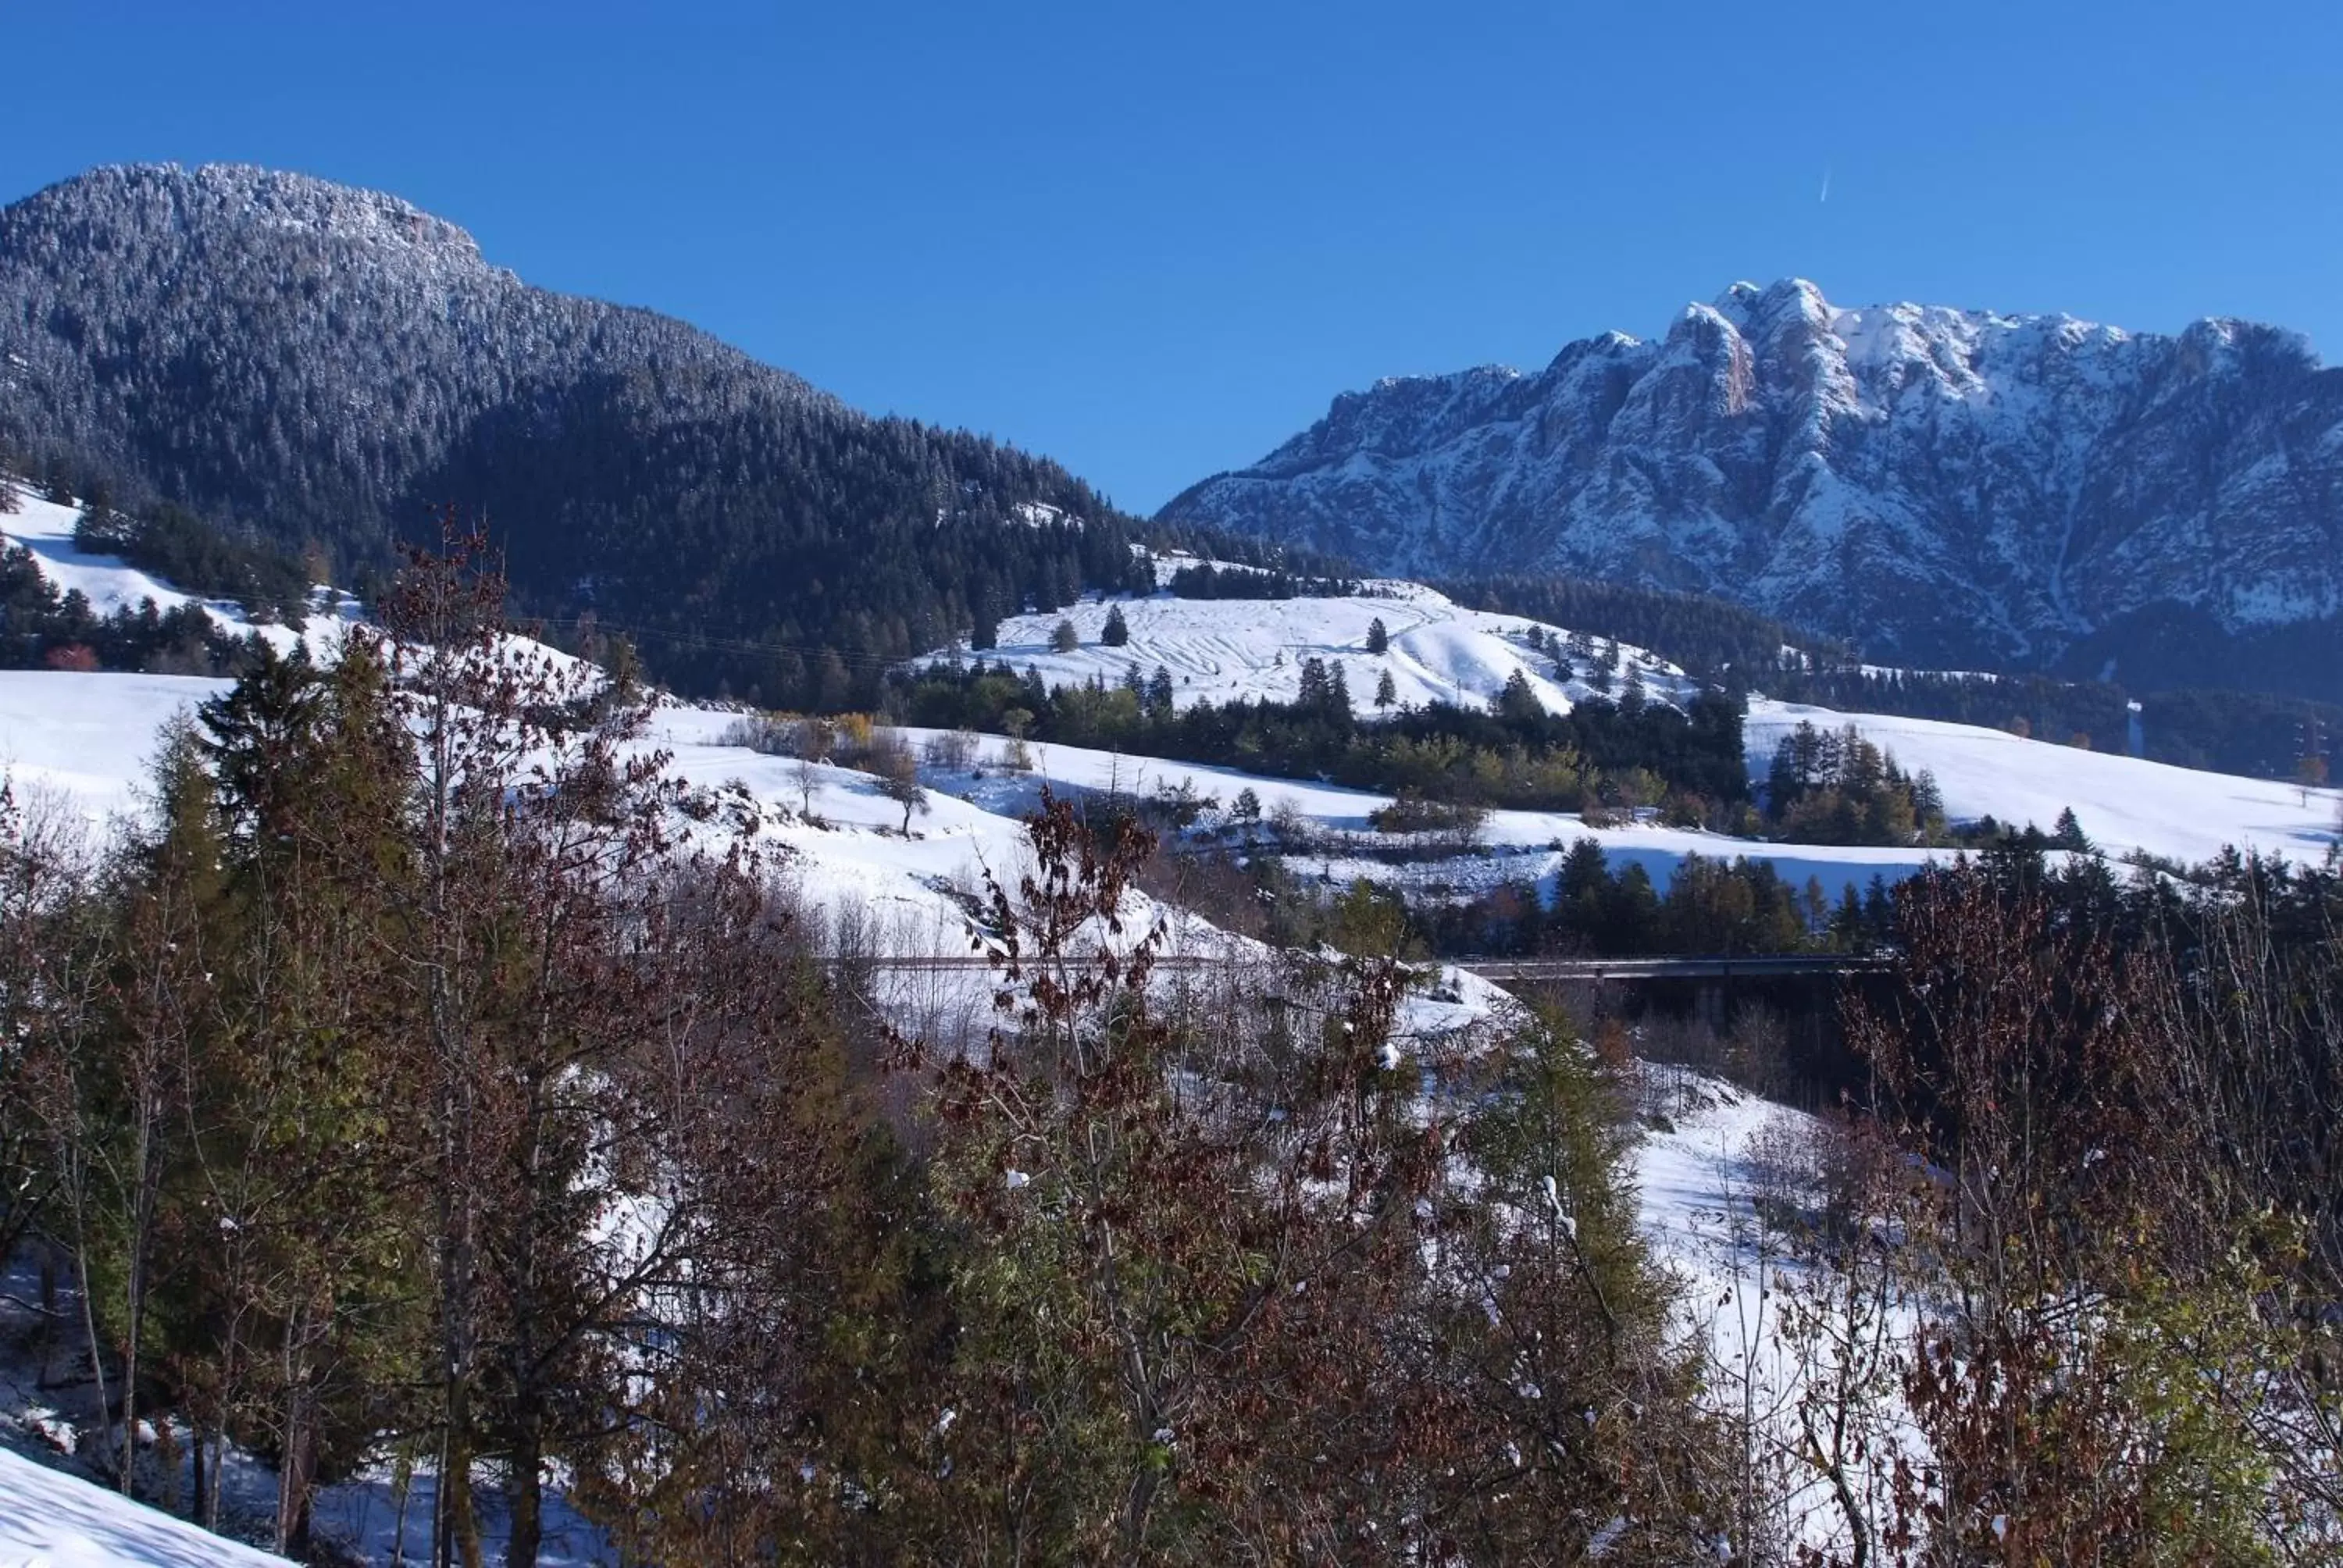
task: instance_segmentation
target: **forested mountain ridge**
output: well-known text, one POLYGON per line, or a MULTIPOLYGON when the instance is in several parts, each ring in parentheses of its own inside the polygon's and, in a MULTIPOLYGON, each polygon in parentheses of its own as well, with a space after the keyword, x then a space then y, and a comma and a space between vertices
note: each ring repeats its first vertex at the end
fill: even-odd
POLYGON ((681 322, 649 312, 542 291, 488 262, 467 233, 393 196, 236 165, 99 168, 0 209, 0 444, 29 469, 122 502, 173 500, 282 545, 320 547, 328 570, 353 575, 377 567, 443 503, 485 515, 508 554, 518 608, 563 622, 586 615, 636 633, 656 674, 686 686, 794 704, 847 700, 886 663, 962 633, 977 619, 1136 580, 1122 518, 1093 490, 1055 463, 961 432, 867 416, 681 322))
POLYGON ((1336 398, 1327 417, 1252 467, 1202 480, 1161 514, 1336 551, 1372 569, 1414 575, 1564 571, 1648 587, 1715 593, 1902 663, 2115 673, 2136 689, 2194 683, 2328 689, 2343 585, 2343 372, 2324 367, 2298 335, 2244 321, 2205 319, 2175 336, 2136 334, 2074 320, 1906 305, 1842 310, 1801 279, 1689 306, 1657 341, 1614 333, 1567 346, 1546 368, 1527 376, 1496 368, 1393 380, 1336 398))

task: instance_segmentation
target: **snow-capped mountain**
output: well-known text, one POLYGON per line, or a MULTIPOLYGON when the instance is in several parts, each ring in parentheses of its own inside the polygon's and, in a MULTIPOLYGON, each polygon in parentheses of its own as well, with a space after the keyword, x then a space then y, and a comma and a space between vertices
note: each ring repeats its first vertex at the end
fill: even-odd
POLYGON ((1735 285, 1711 305, 1690 305, 1657 341, 1614 334, 1572 344, 1534 375, 1490 367, 1443 377, 1393 379, 1336 399, 1326 417, 1251 467, 1205 479, 1169 503, 1165 518, 1220 524, 1331 550, 1373 569, 1421 575, 1553 569, 1720 595, 1887 655, 1935 662, 2047 666, 2062 656, 2124 657, 2148 626, 2249 638, 2336 615, 2343 601, 2343 375, 2323 367, 2300 336, 2242 321, 2203 319, 2176 336, 2137 335, 2063 317, 2022 317, 1909 305, 1842 310, 1803 279, 1735 285))

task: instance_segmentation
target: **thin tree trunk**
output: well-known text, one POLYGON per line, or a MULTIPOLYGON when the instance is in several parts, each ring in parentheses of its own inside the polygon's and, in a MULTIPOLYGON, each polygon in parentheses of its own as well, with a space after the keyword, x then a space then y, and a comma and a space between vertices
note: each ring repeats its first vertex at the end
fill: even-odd
POLYGON ((148 1291, 147 1270, 148 1244, 159 1182, 159 1164, 153 1151, 155 1123, 150 1090, 140 1096, 140 1111, 133 1168, 134 1201, 126 1295, 126 1337, 122 1410, 123 1432, 118 1489, 126 1497, 133 1492, 136 1436, 136 1393, 139 1367, 145 1301, 148 1291))
POLYGON ((446 1389, 447 1420, 441 1444, 440 1470, 435 1488, 435 1568, 481 1568, 481 1553, 471 1493, 470 1391, 468 1377, 451 1373, 446 1389))
POLYGON ((284 1438, 280 1456, 275 1549, 282 1555, 297 1555, 305 1545, 309 1509, 309 1491, 314 1467, 314 1422, 307 1374, 304 1345, 308 1333, 307 1309, 298 1309, 289 1315, 285 1332, 282 1372, 286 1394, 284 1438))
POLYGON ((206 1461, 209 1434, 205 1424, 199 1421, 194 1424, 192 1433, 192 1486, 189 1518, 199 1525, 205 1524, 207 1519, 209 1493, 206 1465, 206 1461))
POLYGON ((82 1197, 76 1189, 74 1203, 76 1269, 79 1282, 84 1326, 86 1334, 102 1434, 106 1431, 105 1423, 110 1419, 111 1407, 103 1364, 103 1347, 95 1315, 85 1222, 82 1197))
POLYGON ((506 1568, 535 1568, 542 1540, 542 1418, 533 1407, 522 1413, 515 1433, 509 1485, 509 1535, 505 1559, 506 1568))

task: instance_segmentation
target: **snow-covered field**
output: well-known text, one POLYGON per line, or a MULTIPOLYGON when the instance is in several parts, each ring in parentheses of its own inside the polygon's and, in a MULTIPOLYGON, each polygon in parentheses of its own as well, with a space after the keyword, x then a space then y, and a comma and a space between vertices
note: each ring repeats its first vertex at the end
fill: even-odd
POLYGON ((1751 1423, 1755 1460, 1778 1490, 1780 1513, 1771 1522, 1786 1541, 1845 1560, 1850 1544, 1838 1500, 1819 1471, 1802 1411, 1828 1412, 1841 1396, 1851 1425, 1844 1438, 1851 1491, 1875 1531, 1896 1452, 1921 1462, 1926 1447, 1910 1427, 1885 1358, 1914 1328, 1916 1305, 1901 1288, 1877 1305, 1878 1341, 1857 1334, 1831 1278, 1788 1230, 1784 1202, 1804 1209, 1815 1203, 1825 1131, 1815 1116, 1770 1102, 1704 1073, 1643 1061, 1635 1070, 1642 1131, 1629 1160, 1639 1199, 1639 1221, 1659 1265, 1677 1282, 1681 1328, 1706 1357, 1708 1397, 1751 1423), (1839 1392, 1841 1377, 1870 1386, 1862 1399, 1839 1392))
MULTIPOLYGON (((1895 881, 1926 866, 1933 852, 1916 849, 1775 845, 1652 824, 1591 828, 1574 813, 1506 810, 1491 813, 1482 838, 1485 851, 1403 866, 1365 858, 1347 858, 1338 841, 1325 851, 1288 856, 1295 869, 1342 884, 1355 879, 1441 885, 1454 894, 1483 891, 1509 879, 1550 883, 1570 845, 1583 836, 1601 842, 1615 869, 1637 863, 1663 888, 1687 855, 1728 859, 1742 855, 1772 860, 1781 875, 1802 887, 1809 876, 1820 880, 1833 900, 1845 885, 1861 889, 1875 873, 1895 881)), ((1333 834, 1369 834, 1368 814, 1391 801, 1389 795, 1319 783, 1245 774, 1231 769, 1063 746, 1030 745, 1031 772, 1011 774, 997 767, 1007 743, 989 739, 980 741, 980 755, 994 764, 982 779, 961 786, 990 809, 1012 813, 1028 809, 1042 782, 1086 791, 1117 791, 1141 796, 1185 784, 1227 809, 1241 790, 1252 788, 1267 815, 1287 806, 1309 822, 1333 834)), ((914 729, 907 733, 922 739, 934 732, 914 729)))
POLYGON ((2051 828, 2062 809, 2072 807, 2088 837, 2112 854, 2140 849, 2187 863, 2202 862, 2227 846, 2315 861, 2334 843, 2343 792, 2209 772, 2021 738, 2003 730, 1912 718, 1845 713, 1760 699, 1752 702, 1744 740, 1753 778, 1763 778, 1779 739, 1803 720, 1828 729, 1852 723, 1908 771, 1934 772, 1953 819, 1974 819, 1988 814, 2006 822, 2051 828))
MULTIPOLYGON (((1086 601, 1068 610, 1004 619, 990 659, 1037 669, 1052 687, 1167 669, 1180 704, 1252 698, 1292 700, 1303 659, 1315 657, 1343 668, 1354 711, 1371 719, 1379 673, 1390 671, 1399 703, 1490 700, 1518 670, 1551 710, 1561 712, 1591 695, 1584 658, 1574 660, 1574 678, 1559 681, 1554 658, 1527 642, 1533 626, 1546 638, 1567 639, 1571 629, 1463 608, 1420 584, 1376 580, 1360 597, 1201 600, 1156 596, 1086 601), (1119 607, 1131 635, 1125 647, 1100 641, 1110 608, 1119 607), (1061 618, 1074 624, 1081 646, 1061 654, 1050 642, 1061 618), (1366 652, 1368 627, 1382 618, 1391 639, 1384 656, 1366 652)), ((2316 861, 2334 841, 2343 792, 2205 772, 2019 738, 1999 729, 1786 704, 1754 699, 1745 733, 1750 777, 1762 780, 1779 739, 1803 719, 1833 729, 1852 722, 1911 771, 1932 770, 1956 821, 1985 817, 2048 829, 2070 805, 2095 842, 2115 855, 2138 849, 2194 864, 2229 846, 2316 861)), ((1929 859, 1924 851, 1773 846, 1657 829, 1594 832, 1613 854, 1641 862, 1659 882, 1686 853, 1766 858, 1793 883, 1817 876, 1834 897, 1844 883, 1909 874, 1929 859)), ((1359 830, 1382 797, 1289 780, 1243 780, 1231 771, 1143 759, 1101 764, 1095 753, 1035 748, 1041 773, 1098 789, 1115 767, 1161 779, 1192 774, 1205 789, 1252 783, 1265 804, 1282 797, 1327 827, 1359 830)), ((1537 846, 1585 832, 1572 815, 1503 811, 1490 825, 1491 845, 1537 846)), ((1639 668, 1653 697, 1682 701, 1693 689, 1674 665, 1623 644, 1620 680, 1639 668)), ((1463 886, 1521 873, 1550 875, 1553 865, 1490 871, 1455 865, 1443 873, 1463 886)))
POLYGON ((96 818, 134 808, 163 729, 175 717, 229 688, 230 682, 188 677, 0 670, 0 766, 21 798, 40 789, 59 792, 96 818))
MULTIPOLYGON (((1527 644, 1532 627, 1564 638, 1566 631, 1521 618, 1465 609, 1427 587, 1384 579, 1367 583, 1362 596, 1279 599, 1187 599, 1168 595, 1082 602, 1065 610, 1011 617, 998 625, 999 646, 981 656, 1022 670, 1031 665, 1051 687, 1100 679, 1114 685, 1134 666, 1146 677, 1161 667, 1171 674, 1178 704, 1255 699, 1291 701, 1298 695, 1302 659, 1315 657, 1342 670, 1355 712, 1372 717, 1380 674, 1391 673, 1397 704, 1490 700, 1518 670, 1551 709, 1562 712, 1594 691, 1584 679, 1589 660, 1578 658, 1574 679, 1561 680, 1554 658, 1527 644), (1101 640, 1109 613, 1119 607, 1130 633, 1128 645, 1110 648, 1101 640), (1061 618, 1074 625, 1081 645, 1064 653, 1052 648, 1051 635, 1061 618), (1381 656, 1367 650, 1370 626, 1383 620, 1390 643, 1381 656)), ((1617 682, 1637 669, 1656 699, 1688 696, 1692 689, 1676 666, 1623 644, 1617 682)))

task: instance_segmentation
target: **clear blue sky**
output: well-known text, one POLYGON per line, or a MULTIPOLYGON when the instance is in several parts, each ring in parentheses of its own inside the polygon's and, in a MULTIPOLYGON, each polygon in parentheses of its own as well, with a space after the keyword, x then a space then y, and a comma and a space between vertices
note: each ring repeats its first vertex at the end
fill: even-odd
POLYGON ((1193 478, 1253 459, 1322 413, 1332 393, 1391 374, 1545 361, 1565 341, 1614 327, 1646 337, 1735 278, 1808 275, 1842 304, 1902 299, 2071 313, 2157 331, 2212 313, 2280 320, 2343 355, 2343 6, 2328 0, 2036 0, 2016 5, 1581 3, 1187 3, 557 4, 75 2, 0 12, 0 48, 13 62, 0 118, 0 196, 9 200, 98 162, 246 160, 392 190, 471 229, 490 257, 537 283, 675 313, 866 407, 982 430, 1060 457, 1129 508, 1151 509, 1193 478))

